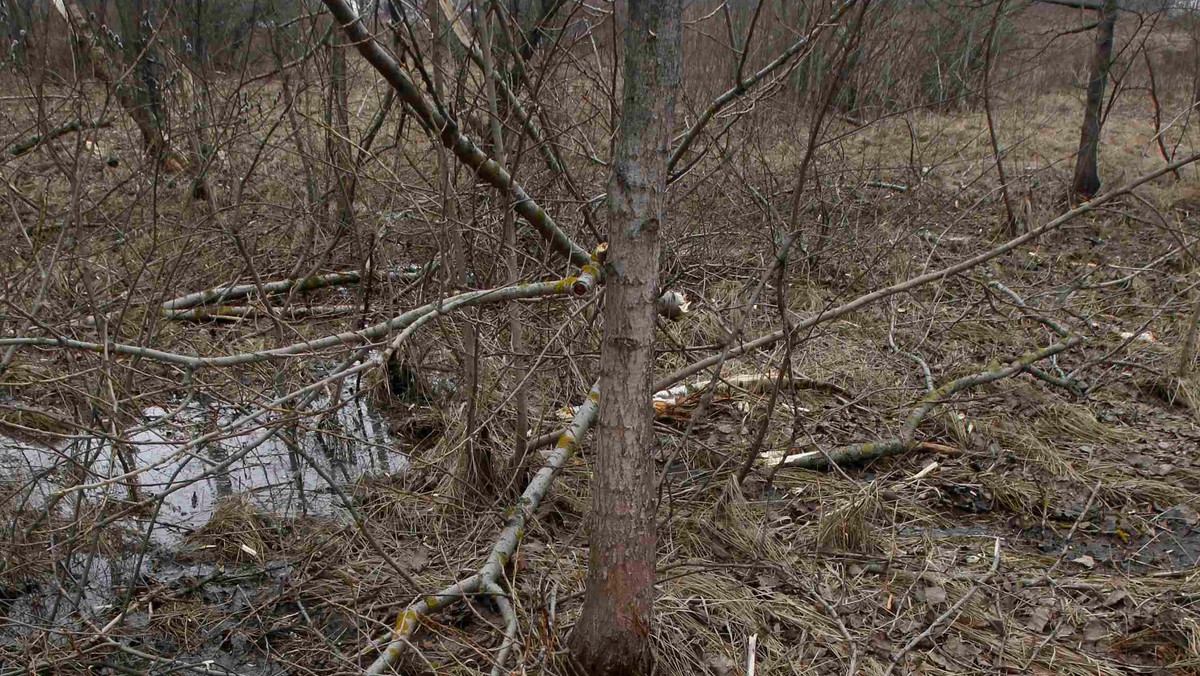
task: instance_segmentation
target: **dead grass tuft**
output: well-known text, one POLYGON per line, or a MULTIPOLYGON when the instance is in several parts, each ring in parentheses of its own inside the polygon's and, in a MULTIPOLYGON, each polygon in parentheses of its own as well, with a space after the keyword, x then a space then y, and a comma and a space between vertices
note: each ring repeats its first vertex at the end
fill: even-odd
POLYGON ((1127 443, 1135 440, 1140 436, 1135 430, 1115 426, 1099 421, 1093 413, 1084 406, 1059 401, 1052 403, 1034 424, 1034 432, 1041 438, 1052 442, 1056 440, 1069 440, 1096 444, 1113 443, 1127 443))
POLYGON ((882 546, 871 523, 879 516, 879 498, 873 484, 869 484, 857 497, 822 514, 817 525, 817 547, 825 551, 871 554, 882 550, 882 546))
POLYGON ((1179 406, 1194 412, 1200 412, 1200 379, 1193 376, 1181 378, 1175 375, 1161 376, 1148 374, 1135 380, 1138 388, 1169 406, 1179 406))
POLYGON ((187 538, 196 548, 196 553, 202 557, 239 564, 262 561, 269 551, 278 549, 282 543, 276 524, 276 519, 255 506, 245 496, 237 495, 222 498, 206 523, 187 538))

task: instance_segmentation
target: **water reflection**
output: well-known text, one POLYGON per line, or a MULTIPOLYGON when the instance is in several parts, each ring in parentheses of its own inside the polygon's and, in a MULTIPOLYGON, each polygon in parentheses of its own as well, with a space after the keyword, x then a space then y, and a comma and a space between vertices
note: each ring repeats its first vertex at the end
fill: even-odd
MULTIPOLYGON (((86 438, 51 447, 0 437, 0 482, 19 482, 24 488, 21 498, 38 507, 49 505, 54 490, 72 485, 108 482, 106 487, 84 492, 84 501, 96 505, 158 497, 162 501, 150 533, 158 544, 173 544, 182 535, 205 524, 221 498, 242 495, 262 510, 281 516, 338 516, 341 505, 311 461, 320 464, 325 474, 341 484, 350 484, 365 474, 393 473, 407 468, 406 456, 394 447, 385 421, 360 398, 350 398, 334 410, 318 401, 314 409, 326 411, 318 416, 285 424, 268 439, 247 451, 264 429, 251 429, 186 450, 189 441, 235 420, 246 412, 217 402, 191 403, 172 413, 158 406, 143 410, 144 426, 124 443, 114 444, 105 439, 86 438), (130 467, 148 468, 131 479, 119 479, 130 467)), ((133 517, 144 533, 150 513, 133 517)), ((56 511, 68 506, 57 504, 56 511)))

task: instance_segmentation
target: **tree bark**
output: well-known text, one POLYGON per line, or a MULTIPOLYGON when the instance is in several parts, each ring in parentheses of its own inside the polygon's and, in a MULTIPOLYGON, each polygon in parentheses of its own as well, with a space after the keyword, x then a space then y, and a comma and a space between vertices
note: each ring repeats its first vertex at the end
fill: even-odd
POLYGON ((682 69, 681 0, 630 0, 625 43, 623 114, 608 191, 610 233, 600 373, 600 408, 590 513, 589 570, 584 606, 570 642, 572 656, 585 671, 594 675, 645 673, 649 664, 656 546, 654 473, 651 453, 653 412, 651 402, 660 228, 664 208, 670 135, 682 69))
POLYGON ((1193 310, 1188 329, 1181 353, 1179 367, 1177 373, 1179 378, 1184 378, 1191 374, 1192 362, 1192 356, 1198 332, 1200 332, 1200 298, 1194 304, 1193 310))
POLYGON ((121 82, 121 74, 126 67, 104 49, 100 36, 95 33, 86 13, 77 2, 65 2, 60 11, 71 27, 73 41, 89 59, 96 78, 105 84, 137 127, 141 134, 144 148, 151 157, 161 162, 163 169, 170 173, 182 171, 183 165, 182 158, 172 151, 169 143, 160 125, 160 118, 153 112, 153 108, 143 99, 151 94, 138 91, 138 86, 121 82))
POLYGON ((1089 199, 1098 193, 1101 183, 1098 173, 1097 158, 1104 104, 1106 81, 1111 64, 1114 30, 1118 7, 1116 0, 1105 0, 1100 11, 1100 18, 1096 31, 1096 50, 1093 57, 1087 92, 1086 106, 1072 188, 1074 194, 1089 199))
POLYGON ((327 106, 326 148, 332 176, 331 186, 337 209, 335 227, 345 229, 356 246, 358 239, 355 229, 355 217, 354 206, 356 183, 356 174, 353 162, 353 150, 350 139, 349 110, 349 87, 345 46, 337 35, 331 35, 329 43, 330 77, 327 106))

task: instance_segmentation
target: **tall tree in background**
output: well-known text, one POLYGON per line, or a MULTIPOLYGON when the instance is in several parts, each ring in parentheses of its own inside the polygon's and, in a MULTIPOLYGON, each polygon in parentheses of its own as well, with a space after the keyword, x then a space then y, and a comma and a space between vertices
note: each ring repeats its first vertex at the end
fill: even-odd
POLYGON ((656 549, 654 465, 649 449, 652 443, 652 411, 650 399, 653 368, 660 225, 664 212, 669 143, 682 68, 680 0, 631 0, 625 40, 623 114, 608 190, 609 242, 600 378, 600 412, 590 509, 589 570, 584 608, 571 640, 572 655, 586 671, 594 675, 642 673, 648 665, 656 549))
POLYGON ((1098 193, 1101 183, 1098 173, 1097 159, 1103 112, 1106 82, 1111 63, 1114 31, 1118 8, 1117 0, 1104 0, 1096 30, 1096 49, 1092 61, 1088 85, 1086 106, 1072 188, 1073 193, 1081 197, 1089 198, 1098 193))

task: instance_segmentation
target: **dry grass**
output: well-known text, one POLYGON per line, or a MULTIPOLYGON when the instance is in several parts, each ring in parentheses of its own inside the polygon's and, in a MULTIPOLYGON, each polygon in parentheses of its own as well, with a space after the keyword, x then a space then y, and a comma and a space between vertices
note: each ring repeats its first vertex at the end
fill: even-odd
POLYGON ((222 499, 206 524, 188 537, 199 554, 235 564, 244 564, 264 560, 271 551, 279 549, 282 544, 273 518, 251 504, 249 500, 241 496, 232 496, 222 499))
MULTIPOLYGON (((1159 344, 1133 343, 1114 356, 1143 368, 1103 363, 1085 372, 1098 388, 1081 398, 1024 375, 955 397, 924 422, 917 437, 949 446, 953 453, 916 453, 837 471, 757 472, 741 487, 731 480, 749 447, 768 392, 733 389, 719 397, 684 439, 691 408, 658 422, 656 460, 675 459, 659 511, 660 568, 653 647, 661 674, 743 674, 749 637, 758 635, 758 674, 843 673, 883 674, 901 648, 968 592, 989 569, 994 541, 1002 541, 998 574, 896 665, 895 673, 1191 673, 1200 668, 1200 591, 1190 558, 1200 550, 1186 511, 1200 506, 1200 475, 1191 462, 1200 384, 1173 374, 1198 271, 1186 256, 1138 274, 1128 285, 1061 292, 1083 274, 1094 285, 1129 275, 1174 245, 1164 226, 1195 237, 1200 183, 1191 169, 1179 183, 1165 178, 1130 199, 978 270, 863 309, 794 339, 794 372, 837 387, 784 392, 762 451, 777 454, 891 437, 926 387, 911 351, 929 366, 936 384, 1000 363, 1050 339, 1044 330, 983 290, 989 275, 1088 336, 1084 350, 1059 358, 1064 373, 1119 347, 1119 334, 1149 322, 1159 344)), ((395 402, 378 376, 362 385, 381 406, 413 466, 403 474, 364 477, 346 488, 371 535, 420 585, 411 590, 349 521, 283 520, 240 498, 226 499, 181 552, 153 551, 143 578, 127 585, 153 607, 113 633, 124 641, 151 634, 164 655, 217 649, 322 673, 350 672, 374 656, 368 649, 408 603, 475 570, 504 522, 509 495, 490 500, 463 483, 459 463, 466 434, 461 392, 426 402, 395 402)), ((983 250, 999 238, 1002 215, 982 110, 970 99, 959 105, 904 108, 858 129, 838 117, 816 160, 816 180, 801 209, 808 250, 819 238, 822 210, 836 225, 819 257, 792 256, 785 291, 789 309, 800 317, 983 250), (866 180, 904 183, 909 192, 876 191, 866 180)), ((140 306, 246 274, 224 231, 179 181, 149 190, 128 127, 119 124, 94 136, 122 159, 116 170, 86 152, 79 159, 92 205, 80 227, 90 276, 113 310, 132 308, 108 328, 113 339, 141 340, 152 316, 140 306)), ((412 163, 368 163, 362 174, 357 241, 337 233, 307 201, 293 150, 267 153, 239 218, 255 269, 265 278, 287 277, 310 253, 294 250, 296 228, 316 224, 322 270, 357 268, 368 234, 378 235, 374 261, 425 261, 443 245, 427 144, 411 128, 399 141, 412 163)), ((769 218, 732 174, 728 181, 681 182, 666 224, 664 264, 695 305, 686 321, 663 326, 659 367, 664 374, 714 350, 745 312, 744 338, 780 328, 774 279, 751 308, 745 302, 769 257, 769 218)), ((564 643, 579 612, 586 568, 591 456, 587 446, 561 473, 504 577, 520 619, 513 664, 530 673, 566 673, 564 643)), ((995 98, 997 127, 1015 195, 1029 197, 1036 222, 1061 211, 1078 132, 1079 96, 1063 82, 1079 71, 1087 51, 1074 39, 1027 71, 1003 61, 995 98)), ((25 353, 7 377, 5 394, 36 407, 0 411, 0 423, 67 434, 48 410, 93 425, 86 413, 109 405, 108 384, 128 415, 176 391, 180 374, 152 364, 112 364, 112 377, 49 351, 25 353)), ((595 304, 523 304, 519 311, 540 360, 529 385, 539 432, 558 426, 554 412, 586 390, 596 366, 595 304)), ((794 92, 759 102, 763 115, 732 131, 738 171, 783 214, 809 122, 796 118, 794 92)), ((479 674, 499 645, 499 614, 484 598, 429 617, 405 659, 411 673, 479 674)), ((81 556, 56 537, 86 541, 86 518, 48 520, 24 538, 30 520, 4 490, 0 611, 7 613, 20 583, 49 577, 53 562, 81 556)), ((35 207, 70 203, 70 185, 48 152, 0 166, 5 181, 28 199, 11 202, 25 229, 0 256, 6 270, 54 245, 65 224, 35 207)), ((1161 165, 1140 73, 1132 71, 1106 125, 1100 172, 1111 186, 1161 165)), ((486 370, 474 396, 488 429, 483 448, 502 463, 513 446, 507 337, 498 311, 474 313, 486 370)), ((265 319, 226 325, 164 324, 151 332, 156 347, 205 354, 264 349, 278 343, 278 329, 265 319)), ((198 373, 198 387, 246 402, 311 375, 301 364, 284 362, 221 374, 198 373)), ((426 379, 459 373, 465 340, 457 318, 428 327, 409 356, 426 379)), ((497 211, 466 177, 459 177, 460 216, 478 258, 496 250, 497 211)), ((57 327, 92 311, 71 276, 51 279, 44 313, 57 327)), ((401 296, 398 288, 377 288, 361 321, 379 321, 441 293, 436 281, 401 296)), ((602 149, 610 132, 590 104, 564 109, 565 126, 602 149)), ((219 176, 240 176, 255 151, 253 132, 228 137, 219 176)), ((726 365, 725 375, 774 374, 783 356, 779 345, 726 365)), ((352 126, 360 130, 379 93, 357 69, 352 126)), ((606 168, 568 154, 585 194, 603 191, 606 168)), ((289 342, 346 330, 349 320, 287 324, 289 342)), ((521 166, 531 195, 560 195, 554 179, 528 161, 521 166)), ((83 673, 95 665, 65 648, 50 648, 58 673, 83 673)), ((1163 73, 1171 119, 1185 109, 1180 73, 1163 73)), ((112 524, 85 554, 133 548, 112 524)), ((326 289, 297 302, 360 302, 359 289, 326 289)), ((545 94, 550 108, 594 84, 582 77, 545 94)), ((9 101, 0 136, 24 128, 30 111, 9 101)), ((533 254, 521 261, 525 279, 554 272, 522 233, 533 254)), ((1180 123, 1167 133, 1183 154, 1196 144, 1195 130, 1180 123)), ((238 122, 259 131, 283 110, 269 107, 238 122)), ((298 107, 319 121, 321 97, 309 92, 298 107)), ((311 148, 323 144, 319 123, 299 134, 311 148)), ((81 103, 99 109, 103 96, 90 88, 81 103)), ((501 278, 481 259, 480 284, 501 278)), ((280 90, 273 82, 255 94, 268 103, 280 90)), ((1157 48, 1184 48, 1182 33, 1157 48)), ((1072 24, 1061 12, 1047 28, 1072 24)))

